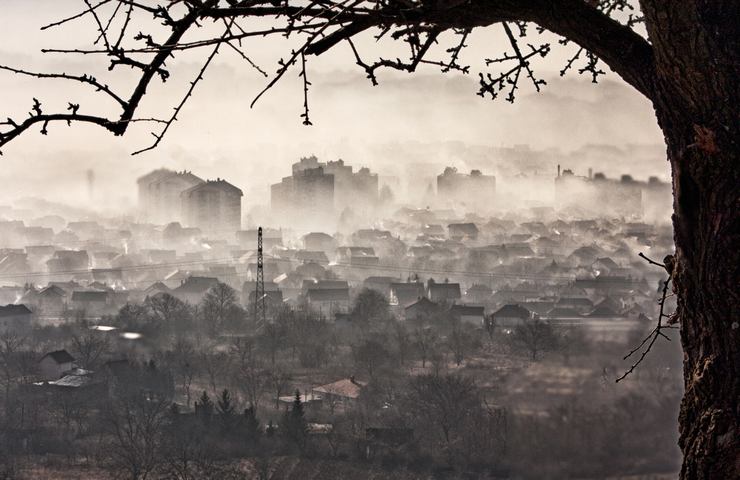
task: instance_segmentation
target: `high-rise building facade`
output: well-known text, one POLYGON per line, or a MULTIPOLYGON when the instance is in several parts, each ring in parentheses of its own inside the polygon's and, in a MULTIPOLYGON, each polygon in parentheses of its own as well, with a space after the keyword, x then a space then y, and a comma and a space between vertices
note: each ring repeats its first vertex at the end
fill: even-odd
POLYGON ((241 229, 241 199, 243 195, 243 191, 225 180, 219 178, 215 180, 209 180, 194 186, 184 191, 180 195, 184 222, 185 226, 199 228, 205 235, 228 236, 233 236, 235 232, 241 229))
POLYGON ((138 188, 139 204, 142 220, 148 222, 158 224, 166 224, 172 222, 180 222, 184 221, 180 194, 186 190, 203 183, 202 179, 188 171, 177 172, 166 169, 159 169, 137 179, 138 188))

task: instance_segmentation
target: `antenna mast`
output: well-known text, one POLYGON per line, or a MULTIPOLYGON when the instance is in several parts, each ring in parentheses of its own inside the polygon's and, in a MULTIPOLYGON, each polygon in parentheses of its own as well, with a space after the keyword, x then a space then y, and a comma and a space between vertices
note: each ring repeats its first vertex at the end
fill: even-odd
POLYGON ((264 286, 264 274, 263 251, 263 236, 262 227, 258 227, 257 250, 257 268, 256 287, 254 303, 254 317, 256 326, 258 330, 264 326, 266 322, 265 293, 264 286))

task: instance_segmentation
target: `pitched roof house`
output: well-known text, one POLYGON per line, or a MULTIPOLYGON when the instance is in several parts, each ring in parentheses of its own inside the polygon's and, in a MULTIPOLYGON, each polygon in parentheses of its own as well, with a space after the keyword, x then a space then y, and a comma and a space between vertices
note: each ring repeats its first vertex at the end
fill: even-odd
POLYGON ((62 349, 50 352, 44 355, 39 361, 39 370, 45 379, 59 379, 67 372, 73 369, 75 360, 67 351, 62 349))

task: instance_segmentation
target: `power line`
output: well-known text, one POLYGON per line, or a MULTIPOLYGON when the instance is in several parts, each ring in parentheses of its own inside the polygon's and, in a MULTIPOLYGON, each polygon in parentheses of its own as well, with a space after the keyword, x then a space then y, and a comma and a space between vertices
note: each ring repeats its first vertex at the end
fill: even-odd
MULTIPOLYGON (((334 267, 342 267, 353 270, 366 270, 418 273, 441 275, 455 275, 482 278, 520 279, 543 280, 573 280, 576 275, 557 275, 530 273, 500 273, 459 270, 437 269, 425 267, 418 268, 410 266, 376 264, 378 265, 365 265, 342 262, 318 261, 311 261, 307 262, 297 259, 279 257, 272 255, 265 255, 267 258, 283 262, 300 263, 315 263, 323 266, 334 267)), ((130 271, 138 271, 157 270, 163 268, 169 268, 221 264, 244 265, 244 263, 238 263, 234 257, 197 260, 151 264, 129 265, 118 267, 95 269, 79 269, 51 272, 39 271, 14 274, 1 274, 0 279, 31 278, 64 275, 83 275, 92 274, 93 270, 130 271)), ((221 276, 239 276, 239 272, 223 274, 221 276)))

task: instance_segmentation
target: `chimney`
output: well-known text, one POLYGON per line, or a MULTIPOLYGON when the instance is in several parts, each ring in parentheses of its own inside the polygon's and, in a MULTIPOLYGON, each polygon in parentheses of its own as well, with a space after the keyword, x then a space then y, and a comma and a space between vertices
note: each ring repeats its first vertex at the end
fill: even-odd
POLYGON ((593 174, 592 168, 589 168, 588 171, 588 178, 591 179, 592 177, 592 172, 593 174))
POLYGON ((559 178, 561 175, 561 167, 559 163, 557 166, 557 177, 559 178))

